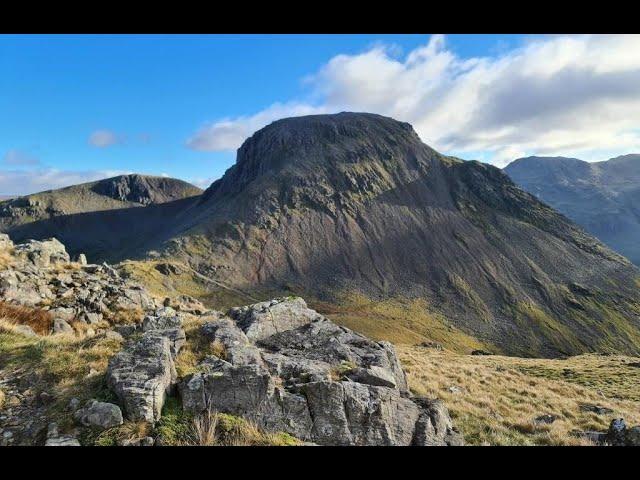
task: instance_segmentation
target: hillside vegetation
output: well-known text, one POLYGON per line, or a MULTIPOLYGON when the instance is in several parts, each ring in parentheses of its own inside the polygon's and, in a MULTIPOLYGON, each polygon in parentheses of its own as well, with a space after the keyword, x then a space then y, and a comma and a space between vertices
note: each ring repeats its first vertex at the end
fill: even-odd
POLYGON ((468 355, 413 346, 399 346, 398 351, 409 379, 410 388, 419 395, 432 395, 436 393, 445 401, 454 420, 462 432, 467 443, 473 445, 592 445, 590 441, 580 436, 577 432, 592 431, 606 431, 612 419, 623 417, 628 424, 640 424, 640 358, 624 356, 581 355, 564 359, 526 359, 517 357, 468 355), (552 423, 544 423, 540 417, 550 415, 557 417, 552 423), (594 406, 612 410, 601 414, 592 411, 594 406))

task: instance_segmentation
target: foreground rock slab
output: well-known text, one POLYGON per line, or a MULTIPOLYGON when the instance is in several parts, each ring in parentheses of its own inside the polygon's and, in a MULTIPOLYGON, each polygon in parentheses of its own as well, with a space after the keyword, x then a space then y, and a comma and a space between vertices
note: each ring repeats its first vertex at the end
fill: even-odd
POLYGON ((199 364, 198 372, 181 380, 179 388, 184 410, 196 413, 214 410, 250 418, 263 428, 287 432, 302 440, 322 445, 461 445, 463 439, 453 426, 447 410, 440 401, 412 397, 408 390, 406 378, 392 345, 386 342, 375 342, 346 328, 338 326, 308 307, 302 298, 285 298, 234 309, 229 312, 230 318, 222 318, 205 323, 200 332, 216 347, 217 355, 210 355, 199 364))

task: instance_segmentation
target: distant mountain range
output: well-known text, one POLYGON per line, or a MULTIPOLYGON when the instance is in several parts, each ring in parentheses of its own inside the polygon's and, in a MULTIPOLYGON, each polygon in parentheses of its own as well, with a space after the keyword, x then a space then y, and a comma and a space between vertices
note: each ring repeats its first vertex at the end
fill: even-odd
MULTIPOLYGON (((264 299, 281 294, 299 293, 316 305, 334 305, 333 318, 372 337, 411 342, 429 339, 454 341, 467 346, 481 344, 494 351, 520 355, 559 356, 591 351, 640 352, 640 270, 536 197, 518 188, 502 170, 485 164, 444 156, 423 143, 410 125, 374 114, 343 113, 283 119, 257 132, 238 149, 237 163, 198 197, 175 193, 179 198, 141 208, 122 208, 51 216, 16 225, 0 223, 1 230, 23 238, 56 236, 72 250, 88 252, 94 258, 131 259, 182 263, 217 283, 264 299)), ((131 201, 130 195, 116 195, 118 202, 131 201)))
POLYGON ((571 219, 612 248, 628 258, 637 265, 640 265, 640 154, 622 156, 601 162, 591 163, 574 158, 556 157, 529 157, 516 160, 503 169, 517 184, 571 219))

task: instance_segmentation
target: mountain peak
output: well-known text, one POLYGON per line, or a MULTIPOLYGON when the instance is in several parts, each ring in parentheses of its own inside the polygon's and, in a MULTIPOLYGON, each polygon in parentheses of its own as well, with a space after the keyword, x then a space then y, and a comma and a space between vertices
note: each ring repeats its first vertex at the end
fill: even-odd
POLYGON ((91 191, 120 201, 137 203, 143 205, 162 203, 200 194, 200 189, 184 181, 172 178, 137 174, 126 174, 102 180, 89 184, 91 191))
POLYGON ((337 114, 315 115, 287 118, 276 121, 256 132, 242 144, 238 151, 236 164, 229 169, 222 178, 214 183, 203 196, 203 201, 214 195, 237 193, 258 178, 266 176, 288 178, 332 177, 346 165, 353 165, 360 162, 376 162, 384 164, 401 159, 423 157, 423 152, 428 152, 427 156, 437 155, 435 151, 423 144, 411 125, 391 118, 369 113, 342 112, 337 114))

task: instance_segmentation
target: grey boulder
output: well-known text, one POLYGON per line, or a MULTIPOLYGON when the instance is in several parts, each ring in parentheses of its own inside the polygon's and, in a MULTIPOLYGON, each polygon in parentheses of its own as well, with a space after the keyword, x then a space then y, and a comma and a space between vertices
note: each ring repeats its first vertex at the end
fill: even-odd
POLYGON ((236 320, 237 324, 245 333, 250 340, 257 341, 278 333, 293 329, 306 324, 321 317, 317 312, 308 308, 305 301, 299 297, 276 299, 247 306, 234 308, 229 311, 229 316, 236 320))
POLYGON ((95 400, 91 400, 82 408, 75 412, 74 417, 81 425, 88 427, 94 427, 106 429, 118 426, 123 424, 123 416, 120 407, 111 403, 101 402, 95 400))

